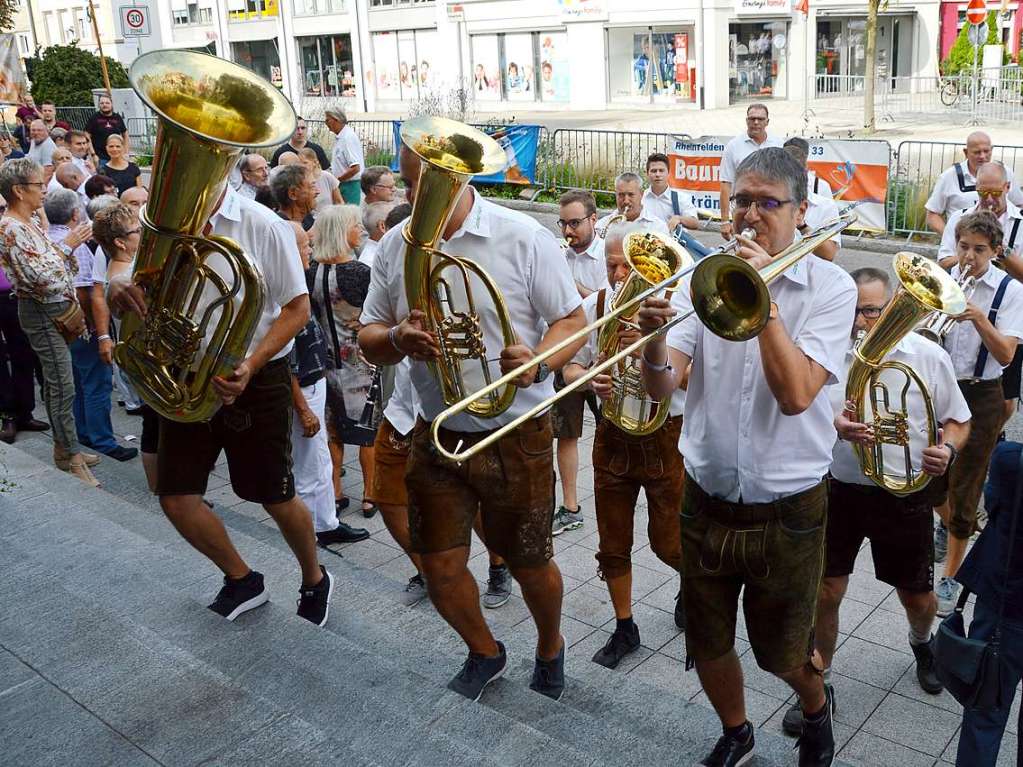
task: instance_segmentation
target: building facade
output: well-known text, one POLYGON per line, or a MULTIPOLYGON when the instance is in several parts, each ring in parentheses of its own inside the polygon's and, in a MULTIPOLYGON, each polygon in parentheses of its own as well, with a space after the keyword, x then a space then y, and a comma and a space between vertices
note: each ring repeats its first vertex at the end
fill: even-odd
MULTIPOLYGON (((791 0, 357 0, 104 0, 97 6, 103 44, 126 65, 140 51, 164 47, 204 50, 240 63, 272 81, 308 116, 319 114, 330 103, 355 111, 402 111, 422 96, 470 87, 478 108, 496 112, 652 108, 667 105, 691 108, 716 108, 748 100, 803 99, 814 74, 830 75, 852 89, 866 68, 866 4, 835 0, 810 0, 807 14, 794 9, 791 0), (149 8, 152 35, 136 40, 120 37, 119 9, 124 4, 149 8)), ((878 76, 934 78, 947 7, 966 5, 932 0, 888 0, 878 24, 878 76)), ((88 47, 91 35, 80 0, 33 0, 42 45, 68 41, 72 32, 88 47)))

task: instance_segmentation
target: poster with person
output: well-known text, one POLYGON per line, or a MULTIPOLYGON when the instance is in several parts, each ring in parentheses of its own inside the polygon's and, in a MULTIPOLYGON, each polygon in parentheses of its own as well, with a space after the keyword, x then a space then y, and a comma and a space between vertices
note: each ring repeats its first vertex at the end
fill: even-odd
POLYGON ((513 101, 535 100, 535 73, 533 63, 533 37, 531 33, 524 34, 508 34, 504 35, 505 83, 505 91, 508 100, 513 101))
POLYGON ((568 47, 566 33, 550 33, 541 35, 541 49, 540 53, 541 71, 541 98, 545 101, 557 101, 564 102, 569 100, 569 80, 570 64, 567 51, 568 47))
POLYGON ((376 91, 378 99, 401 99, 401 91, 399 83, 399 76, 397 38, 396 34, 392 32, 373 33, 372 39, 375 59, 377 68, 376 79, 376 91))
POLYGON ((501 99, 501 72, 499 60, 498 43, 497 35, 474 35, 471 39, 471 44, 473 63, 473 91, 476 100, 485 101, 496 101, 501 99))

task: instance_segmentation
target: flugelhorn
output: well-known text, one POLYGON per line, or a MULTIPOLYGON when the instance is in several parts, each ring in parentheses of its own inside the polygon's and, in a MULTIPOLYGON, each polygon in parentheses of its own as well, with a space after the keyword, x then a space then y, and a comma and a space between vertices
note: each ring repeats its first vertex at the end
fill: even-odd
POLYGON ((431 431, 434 444, 440 454, 456 462, 467 460, 501 439, 523 423, 536 417, 558 401, 627 358, 651 340, 665 334, 695 312, 709 329, 724 338, 736 341, 741 334, 756 335, 768 322, 770 307, 767 285, 821 244, 853 224, 856 218, 852 205, 841 216, 778 254, 759 272, 746 264, 745 260, 730 253, 714 253, 692 265, 686 267, 637 294, 629 303, 624 303, 488 385, 441 412, 433 421, 431 431), (444 446, 440 438, 440 431, 447 419, 465 412, 476 399, 519 378, 523 373, 611 322, 620 322, 620 317, 636 312, 644 300, 657 295, 692 272, 691 290, 695 310, 676 316, 662 326, 625 347, 601 363, 592 367, 582 376, 466 449, 462 451, 460 442, 452 451, 444 446), (715 289, 719 283, 728 296, 703 296, 697 291, 715 289), (744 268, 730 262, 740 262, 744 268))
POLYGON ((440 117, 420 117, 403 123, 400 133, 402 142, 422 160, 412 213, 402 232, 406 245, 404 263, 406 296, 409 308, 423 311, 426 316, 426 330, 436 335, 441 352, 440 359, 428 364, 440 386, 443 399, 448 404, 464 400, 469 391, 462 366, 465 361, 476 362, 486 385, 465 409, 472 415, 485 418, 497 416, 511 406, 517 388, 506 383, 502 391, 491 385, 490 360, 469 277, 475 276, 489 295, 501 327, 504 348, 517 342, 510 315, 499 288, 489 274, 473 260, 442 252, 437 247, 456 203, 473 175, 495 173, 506 166, 506 153, 495 140, 478 130, 462 123, 440 117), (457 276, 454 285, 448 278, 451 271, 457 276))
MULTIPOLYGON (((955 317, 943 312, 936 311, 926 317, 916 329, 917 333, 938 344, 943 345, 945 338, 950 330, 956 323, 955 317)), ((964 300, 968 302, 976 288, 976 278, 971 274, 971 270, 967 270, 960 275, 957 283, 964 295, 964 300)), ((965 312, 965 302, 963 310, 965 312)))
POLYGON ((142 233, 132 279, 147 292, 148 310, 145 318, 130 312, 122 317, 121 338, 113 355, 146 403, 164 417, 183 422, 209 421, 222 403, 211 384, 213 376, 229 376, 245 356, 262 311, 266 289, 260 268, 229 238, 203 235, 203 229, 222 197, 232 168, 245 148, 268 147, 284 143, 293 132, 296 121, 294 110, 278 89, 248 69, 218 57, 186 51, 159 50, 136 58, 128 75, 135 92, 158 116, 149 201, 141 217, 142 233))
MULTIPOLYGON (((618 323, 605 324, 598 333, 597 350, 605 358, 613 357, 620 347, 618 332, 622 325, 634 326, 634 321, 638 308, 633 299, 651 285, 655 285, 693 263, 693 259, 676 243, 665 235, 650 230, 628 232, 622 243, 624 256, 631 269, 629 275, 619 286, 609 304, 609 310, 613 311, 619 306, 633 304, 632 313, 622 315, 618 323)), ((652 399, 645 390, 639 359, 628 357, 619 361, 611 370, 612 387, 611 396, 602 404, 602 415, 624 432, 637 436, 649 434, 657 430, 665 421, 669 413, 670 397, 660 400, 652 399)))
POLYGON ((893 266, 901 286, 873 327, 854 348, 854 359, 848 374, 845 399, 854 403, 852 420, 872 426, 875 441, 870 445, 853 445, 863 473, 876 484, 896 495, 905 495, 921 490, 930 480, 929 474, 914 472, 910 441, 908 395, 911 384, 921 390, 925 411, 928 445, 936 444, 938 425, 927 385, 912 367, 901 362, 884 359, 902 338, 913 330, 922 318, 932 312, 943 318, 960 314, 966 309, 966 298, 960 285, 934 262, 916 254, 901 252, 894 257, 893 266), (902 472, 889 471, 884 460, 884 445, 898 446, 902 452, 902 472), (889 370, 899 371, 905 382, 898 388, 897 402, 889 385, 881 380, 882 373, 889 370))

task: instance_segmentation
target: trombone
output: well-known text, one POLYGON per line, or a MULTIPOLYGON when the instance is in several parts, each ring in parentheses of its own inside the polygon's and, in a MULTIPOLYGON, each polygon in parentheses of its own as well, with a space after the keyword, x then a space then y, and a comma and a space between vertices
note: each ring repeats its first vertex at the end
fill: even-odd
POLYGON ((717 251, 657 282, 552 347, 442 411, 434 420, 431 427, 432 440, 439 453, 446 458, 459 463, 469 459, 523 424, 550 408, 553 404, 627 358, 650 341, 665 334, 695 312, 709 330, 727 340, 742 341, 755 337, 767 323, 770 310, 769 284, 821 244, 852 225, 856 219, 852 205, 841 216, 783 251, 759 271, 732 253, 736 245, 730 242, 717 251), (583 339, 596 330, 636 311, 644 300, 674 286, 689 273, 693 274, 691 288, 694 310, 676 316, 655 330, 621 349, 549 398, 539 403, 463 451, 461 441, 450 451, 441 443, 440 430, 448 419, 466 411, 473 402, 502 386, 507 385, 534 366, 583 339))

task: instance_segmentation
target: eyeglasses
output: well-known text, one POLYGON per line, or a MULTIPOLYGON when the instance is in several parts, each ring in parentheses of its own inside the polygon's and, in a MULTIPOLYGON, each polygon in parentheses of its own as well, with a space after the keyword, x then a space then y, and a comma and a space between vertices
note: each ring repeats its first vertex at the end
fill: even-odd
POLYGON ((565 220, 559 219, 557 222, 560 228, 565 229, 569 228, 574 229, 579 228, 586 219, 584 218, 574 218, 576 219, 565 220))
POLYGON ((140 227, 127 231, 120 235, 120 236, 124 238, 129 237, 135 234, 138 234, 142 232, 142 228, 140 227))
POLYGON ((1000 199, 1003 195, 1004 191, 1003 189, 983 190, 977 189, 978 196, 982 199, 1000 199))
POLYGON ((856 313, 861 314, 868 319, 878 319, 882 313, 885 307, 870 306, 856 307, 856 313))
POLYGON ((41 182, 23 182, 19 184, 16 184, 16 186, 35 186, 41 189, 45 189, 47 183, 39 181, 41 182))
POLYGON ((774 213, 784 205, 794 202, 792 199, 780 200, 771 197, 759 198, 755 198, 744 195, 734 195, 729 198, 736 211, 746 211, 755 204, 760 212, 774 213))

